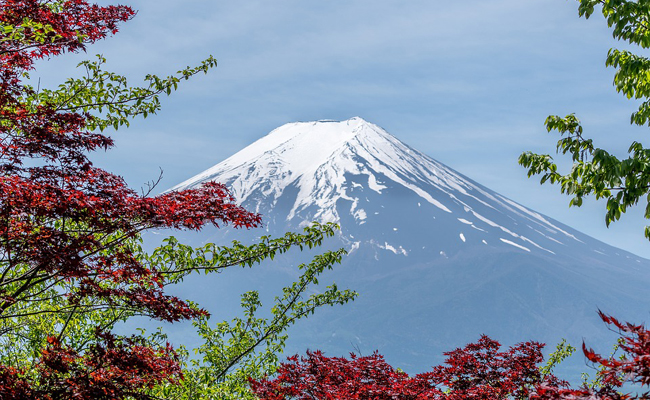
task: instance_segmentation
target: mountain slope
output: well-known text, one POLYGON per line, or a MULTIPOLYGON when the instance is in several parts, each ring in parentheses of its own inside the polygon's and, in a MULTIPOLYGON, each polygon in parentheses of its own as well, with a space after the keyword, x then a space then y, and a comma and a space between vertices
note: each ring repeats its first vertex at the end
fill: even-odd
MULTIPOLYGON (((605 244, 501 196, 405 144, 382 129, 357 117, 346 121, 323 121, 286 124, 229 158, 173 189, 192 187, 212 179, 227 184, 243 206, 262 213, 266 223, 265 232, 207 231, 191 240, 219 242, 293 230, 313 221, 341 223, 341 234, 329 247, 345 246, 350 255, 331 277, 340 286, 359 290, 360 298, 348 307, 323 312, 297 327, 289 343, 290 351, 303 351, 306 346, 340 354, 358 349, 367 354, 377 348, 405 370, 419 372, 440 361, 443 352, 477 339, 482 332, 510 344, 524 340, 538 340, 553 344, 565 336, 577 347, 582 339, 606 353, 614 337, 595 316, 598 308, 634 322, 643 322, 650 305, 646 295, 650 282, 650 261, 605 244)), ((282 266, 277 269, 236 272, 213 281, 194 281, 194 292, 211 291, 201 304, 222 304, 234 289, 274 287, 292 277, 292 271, 282 266)), ((305 255, 290 255, 281 260, 287 265, 296 265, 305 255)), ((576 371, 585 367, 579 356, 573 363, 576 371)))
POLYGON ((523 251, 550 254, 589 250, 603 256, 611 255, 611 248, 582 234, 571 233, 569 229, 478 184, 401 142, 382 129, 357 117, 346 121, 319 121, 284 125, 226 160, 172 189, 193 187, 209 180, 225 183, 232 191, 237 200, 252 210, 256 210, 284 227, 299 227, 311 221, 347 223, 343 225, 344 232, 354 226, 356 230, 377 232, 377 227, 398 216, 394 226, 381 231, 387 239, 386 243, 378 243, 379 247, 404 254, 422 250, 413 244, 392 242, 390 231, 411 230, 414 223, 432 230, 441 225, 452 240, 435 243, 427 240, 423 245, 438 250, 438 255, 444 257, 456 253, 468 242, 497 248, 512 247, 523 251), (403 217, 416 214, 416 219, 404 225, 403 217), (279 215, 277 209, 287 210, 286 215, 279 215), (369 222, 373 227, 360 228, 369 222))

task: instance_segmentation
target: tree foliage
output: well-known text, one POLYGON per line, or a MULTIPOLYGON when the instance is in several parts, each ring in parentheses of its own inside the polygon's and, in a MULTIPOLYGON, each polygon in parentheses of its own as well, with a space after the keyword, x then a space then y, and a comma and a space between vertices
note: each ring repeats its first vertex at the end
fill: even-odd
POLYGON ((548 400, 552 399, 617 400, 650 399, 650 393, 648 389, 650 385, 650 331, 645 326, 628 323, 623 323, 612 317, 599 312, 601 319, 607 324, 613 327, 620 333, 619 348, 624 353, 618 358, 613 356, 605 357, 598 354, 583 344, 583 351, 588 361, 597 368, 597 378, 591 385, 585 382, 580 389, 562 388, 545 382, 537 386, 531 399, 548 400), (638 394, 624 393, 624 384, 627 389, 632 384, 638 394))
MULTIPOLYGON (((270 311, 272 318, 257 317, 262 305, 255 291, 242 295, 243 318, 239 317, 230 322, 220 322, 210 327, 210 316, 203 316, 193 322, 203 343, 196 350, 193 358, 183 346, 175 353, 175 368, 181 373, 174 379, 170 376, 151 387, 138 387, 150 397, 170 399, 201 399, 208 398, 241 399, 252 398, 248 389, 247 376, 261 377, 274 372, 287 337, 286 331, 289 326, 314 312, 318 307, 345 303, 355 298, 356 293, 338 289, 335 284, 320 292, 314 289, 321 274, 341 261, 344 250, 329 251, 314 258, 310 263, 299 266, 302 274, 296 281, 281 291, 270 311)), ((314 224, 305 228, 303 234, 288 233, 279 238, 262 237, 257 243, 247 246, 235 242, 230 246, 217 246, 210 243, 198 248, 182 244, 172 237, 165 239, 162 245, 148 255, 136 243, 130 240, 134 252, 143 265, 158 270, 165 279, 162 283, 164 287, 177 284, 191 274, 219 272, 227 268, 238 266, 247 268, 295 248, 312 248, 320 245, 324 239, 335 234, 337 226, 314 224)), ((147 315, 137 308, 125 309, 109 307, 70 313, 40 314, 15 319, 22 325, 0 337, 0 363, 22 369, 22 377, 37 379, 39 372, 32 368, 42 360, 42 350, 48 346, 54 331, 69 350, 80 354, 86 352, 103 332, 107 332, 118 323, 139 315, 147 315)), ((126 340, 137 340, 141 346, 169 350, 164 332, 158 331, 146 337, 143 334, 126 340)), ((42 299, 36 304, 40 309, 56 310, 64 300, 54 296, 51 300, 42 299)), ((54 293, 61 288, 55 287, 50 291, 54 293)))
MULTIPOLYGON (((528 169, 528 176, 541 175, 541 183, 549 182, 560 186, 561 192, 572 196, 570 206, 581 206, 584 197, 592 195, 599 199, 606 199, 605 221, 607 225, 619 219, 631 206, 645 202, 645 218, 650 220, 650 149, 635 141, 629 146, 627 158, 620 159, 594 144, 593 140, 585 136, 579 119, 572 113, 564 117, 550 116, 544 122, 548 131, 557 130, 562 137, 557 143, 557 152, 570 155, 573 164, 571 170, 565 174, 558 172, 558 167, 551 156, 526 152, 520 156, 519 163, 528 169)), ((583 344, 583 351, 587 359, 598 367, 597 378, 593 384, 584 384, 581 389, 560 388, 549 385, 539 385, 534 399, 649 399, 650 394, 622 394, 621 389, 624 384, 637 384, 645 391, 650 384, 650 332, 644 326, 621 322, 610 316, 600 313, 601 320, 618 330, 621 335, 620 348, 625 354, 619 359, 598 355, 583 344)), ((579 0, 578 12, 581 17, 589 18, 599 9, 605 18, 614 38, 644 49, 650 48, 650 0, 579 0)), ((609 49, 605 65, 616 69, 613 83, 616 90, 628 98, 642 100, 637 110, 631 114, 630 123, 639 126, 650 125, 650 59, 629 50, 609 49)), ((646 226, 644 235, 650 240, 650 227, 646 226)))
POLYGON ((324 356, 320 351, 310 352, 304 357, 292 356, 279 368, 277 376, 272 379, 251 380, 252 390, 263 400, 298 399, 398 399, 402 400, 415 399, 479 399, 492 400, 514 398, 522 399, 531 394, 535 384, 543 380, 557 387, 566 385, 551 374, 543 375, 536 365, 543 360, 541 352, 543 345, 535 342, 522 343, 500 352, 500 344, 483 335, 479 341, 446 353, 445 365, 435 366, 431 371, 411 376, 392 367, 377 353, 367 356, 350 355, 350 359, 324 356))
POLYGON ((520 343, 505 351, 500 351, 500 343, 482 335, 479 341, 446 353, 446 364, 433 367, 431 371, 411 376, 390 366, 379 353, 364 357, 351 354, 349 359, 338 357, 327 357, 320 351, 308 352, 303 358, 296 355, 283 362, 273 378, 251 379, 252 390, 261 400, 314 399, 356 399, 360 400, 381 399, 403 400, 414 399, 456 400, 475 399, 493 400, 506 399, 558 400, 619 400, 650 399, 650 359, 650 331, 642 325, 624 323, 600 312, 601 319, 621 334, 620 349, 624 353, 619 357, 604 357, 583 345, 583 351, 590 363, 598 369, 597 378, 593 384, 584 383, 581 388, 574 388, 551 373, 554 367, 574 351, 564 343, 560 343, 545 365, 541 365, 543 344, 535 342, 520 343), (623 393, 630 385, 642 394, 623 393))
POLYGON ((199 189, 148 197, 131 190, 120 177, 93 166, 87 155, 92 151, 110 148, 114 142, 108 137, 92 130, 129 113, 130 104, 157 111, 157 93, 163 92, 165 83, 158 79, 148 88, 118 97, 108 97, 101 93, 102 75, 91 75, 82 86, 70 81, 56 92, 39 92, 25 82, 36 60, 84 50, 85 46, 116 32, 119 23, 130 19, 135 12, 127 6, 100 7, 81 0, 55 1, 23 0, 2 0, 0 4, 0 194, 0 335, 12 347, 19 345, 10 338, 23 338, 25 344, 36 345, 47 339, 47 346, 36 349, 29 362, 16 358, 0 367, 8 379, 0 383, 6 398, 123 398, 127 396, 145 398, 142 390, 165 380, 175 381, 181 377, 177 355, 169 346, 153 348, 137 337, 117 338, 100 325, 75 348, 61 341, 74 316, 98 310, 133 311, 163 320, 174 321, 205 315, 205 311, 164 293, 162 272, 142 264, 135 254, 130 241, 142 230, 154 227, 197 229, 208 223, 249 227, 260 224, 260 217, 236 206, 224 186, 211 184, 199 189), (116 106, 101 109, 102 101, 116 106), (56 316, 64 315, 64 323, 58 323, 56 316))
POLYGON ((335 232, 333 226, 314 225, 301 234, 288 234, 278 240, 265 237, 251 247, 235 243, 230 247, 207 245, 196 250, 171 238, 150 255, 142 252, 139 233, 150 228, 199 229, 208 224, 249 228, 261 225, 261 217, 236 205, 224 185, 209 182, 197 189, 169 192, 156 196, 131 190, 120 177, 92 165, 91 152, 112 148, 113 140, 101 132, 108 127, 118 128, 140 114, 145 117, 160 110, 159 95, 172 93, 180 82, 217 65, 211 56, 195 67, 188 67, 166 78, 148 74, 142 87, 129 87, 124 76, 103 70, 104 58, 79 64, 85 76, 68 80, 55 89, 34 88, 27 82, 37 60, 85 50, 86 46, 117 32, 119 25, 136 15, 129 6, 99 6, 83 0, 0 0, 0 399, 149 399, 166 392, 169 398, 189 398, 174 388, 185 388, 192 382, 239 382, 231 375, 243 367, 253 371, 255 363, 269 373, 275 365, 270 357, 256 359, 254 348, 265 345, 274 353, 283 346, 285 328, 318 307, 348 302, 355 294, 332 286, 324 292, 304 298, 320 274, 341 259, 342 251, 326 252, 304 267, 300 279, 277 297, 270 321, 254 315, 260 304, 254 291, 244 295, 245 318, 212 328, 207 325, 209 314, 194 303, 166 294, 167 287, 198 271, 213 272, 236 265, 250 266, 294 247, 313 247, 335 232), (143 316, 169 322, 194 319, 207 344, 200 351, 207 361, 189 372, 187 353, 174 350, 161 332, 123 337, 110 332, 115 324, 134 316, 143 316), (197 374, 209 375, 218 374, 200 381, 197 374))
MULTIPOLYGON (((645 204, 645 219, 650 217, 650 150, 638 142, 631 142, 628 158, 620 159, 604 149, 596 146, 593 141, 585 136, 579 120, 575 115, 570 114, 565 117, 549 116, 545 123, 548 131, 557 130, 562 137, 557 144, 557 152, 570 155, 573 165, 568 173, 562 174, 551 156, 526 152, 520 156, 519 163, 528 169, 528 176, 541 175, 541 183, 548 182, 559 185, 562 193, 572 196, 570 206, 580 206, 585 196, 593 195, 598 199, 606 199, 605 221, 607 225, 619 219, 628 208, 641 202, 645 204)), ((650 0, 579 0, 579 16, 589 18, 599 8, 612 31, 613 37, 644 49, 650 48, 650 31, 649 26, 650 0)), ((606 61, 606 66, 615 68, 614 87, 626 97, 643 100, 638 109, 631 116, 631 123, 639 126, 650 125, 650 59, 629 50, 610 49, 606 61)), ((650 227, 646 227, 645 236, 650 240, 650 227)))
MULTIPOLYGON (((355 298, 357 293, 346 290, 340 291, 334 283, 323 291, 306 295, 318 282, 320 275, 334 264, 340 262, 344 250, 338 250, 315 257, 310 263, 299 266, 302 275, 290 285, 282 289, 282 295, 277 295, 267 318, 259 317, 262 305, 257 292, 253 291, 243 294, 241 302, 243 317, 237 317, 230 321, 222 321, 211 327, 207 318, 201 318, 193 323, 204 343, 195 350, 195 357, 189 358, 187 352, 183 361, 184 378, 178 385, 172 382, 158 387, 154 391, 159 398, 184 400, 214 398, 239 400, 256 398, 250 391, 248 385, 248 377, 261 378, 275 372, 287 338, 286 330, 297 321, 314 313, 317 308, 327 305, 343 304, 355 298)), ((307 229, 313 233, 322 235, 315 226, 307 229)), ((287 234, 284 238, 292 241, 296 234, 287 234)), ((315 242, 301 242, 302 245, 312 246, 315 242)))

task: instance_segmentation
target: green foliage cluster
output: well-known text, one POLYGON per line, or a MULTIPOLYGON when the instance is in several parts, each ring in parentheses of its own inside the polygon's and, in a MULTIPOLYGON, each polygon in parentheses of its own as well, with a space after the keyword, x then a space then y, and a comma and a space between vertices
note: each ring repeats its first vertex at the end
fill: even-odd
POLYGON ((248 389, 248 378, 260 379, 275 372, 287 338, 286 329, 302 318, 314 313, 319 306, 343 304, 355 298, 356 294, 347 290, 341 291, 334 285, 329 286, 323 293, 311 294, 307 299, 301 300, 307 289, 316 284, 318 276, 326 269, 330 269, 333 263, 340 262, 343 250, 317 255, 311 263, 298 267, 303 271, 298 280, 282 290, 282 296, 276 296, 269 318, 256 317, 262 305, 257 291, 250 291, 242 295, 241 305, 244 317, 238 317, 229 322, 223 321, 211 327, 207 318, 202 319, 193 323, 204 343, 194 351, 200 358, 189 358, 186 352, 184 364, 185 378, 180 385, 168 385, 157 389, 156 396, 184 400, 213 398, 224 399, 255 399, 248 389))
MULTIPOLYGON (((315 256, 311 262, 297 267, 302 272, 295 282, 283 288, 280 295, 276 296, 268 318, 259 317, 262 304, 257 291, 245 292, 241 298, 242 316, 210 326, 210 317, 192 322, 204 343, 194 350, 194 358, 186 349, 182 350, 184 378, 180 385, 166 385, 154 389, 152 393, 156 397, 187 400, 212 398, 225 399, 255 399, 248 389, 248 377, 259 379, 275 372, 287 338, 286 330, 297 321, 312 314, 320 307, 347 303, 358 295, 350 290, 340 290, 334 283, 320 293, 306 294, 314 289, 321 274, 340 262, 346 253, 342 248, 315 256)), ((290 232, 279 238, 264 236, 256 244, 245 246, 236 241, 228 247, 211 244, 196 248, 181 244, 173 237, 166 239, 163 246, 158 248, 151 254, 143 254, 147 263, 154 265, 168 275, 170 283, 177 283, 190 274, 200 272, 213 273, 232 266, 250 267, 294 248, 313 248, 322 244, 323 239, 334 236, 338 227, 334 224, 313 223, 300 234, 290 232)))
POLYGON ((562 341, 556 345, 556 349, 549 355, 545 364, 539 367, 542 379, 543 380, 552 374, 555 368, 567 358, 571 356, 576 350, 572 345, 567 343, 566 339, 562 339, 562 341))
MULTIPOLYGON (((584 196, 593 195, 598 199, 606 199, 605 221, 607 225, 619 219, 628 208, 641 202, 645 204, 645 218, 650 220, 650 149, 635 141, 629 146, 627 158, 620 159, 604 149, 596 146, 593 140, 585 137, 579 120, 573 113, 563 117, 550 115, 545 122, 547 130, 560 132, 561 138, 557 144, 557 152, 571 157, 573 165, 568 173, 560 173, 554 159, 549 155, 526 152, 520 156, 519 163, 528 169, 528 176, 541 175, 541 183, 549 182, 560 186, 561 192, 571 196, 570 206, 582 206, 584 196)), ((650 48, 650 1, 644 0, 633 1, 625 0, 579 0, 579 15, 588 19, 599 7, 612 31, 613 37, 644 49, 650 48)), ((628 50, 611 49, 607 55, 606 66, 616 68, 614 83, 616 90, 629 98, 644 100, 631 116, 631 123, 639 126, 650 125, 650 59, 628 50)), ((650 240, 650 227, 646 227, 645 236, 650 240)))
POLYGON ((145 118, 149 115, 157 113, 161 107, 159 96, 163 94, 169 95, 178 88, 179 81, 186 80, 199 73, 207 73, 210 68, 216 67, 217 63, 216 59, 211 56, 204 60, 199 65, 179 70, 176 74, 165 77, 149 74, 144 79, 147 85, 140 87, 129 86, 125 76, 102 69, 102 65, 106 63, 106 59, 102 55, 97 55, 97 61, 84 61, 77 65, 85 70, 85 76, 78 78, 71 78, 67 80, 54 90, 44 89, 39 91, 32 89, 35 93, 31 103, 35 105, 44 104, 58 104, 57 111, 66 112, 79 112, 90 113, 94 116, 89 121, 88 128, 102 131, 109 126, 117 129, 123 125, 129 126, 129 121, 135 117, 141 115, 145 118))

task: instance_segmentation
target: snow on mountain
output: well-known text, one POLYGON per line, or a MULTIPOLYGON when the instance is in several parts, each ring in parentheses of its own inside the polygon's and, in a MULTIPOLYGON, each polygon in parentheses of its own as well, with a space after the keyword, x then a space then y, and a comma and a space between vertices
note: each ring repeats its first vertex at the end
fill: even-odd
MULTIPOLYGON (((172 189, 192 188, 212 179, 227 185, 241 205, 261 213, 266 224, 264 230, 207 230, 192 238, 194 245, 209 241, 224 243, 234 239, 244 241, 268 233, 277 235, 315 221, 340 223, 339 237, 325 245, 331 248, 346 247, 350 255, 324 281, 335 280, 339 287, 356 289, 361 296, 351 304, 335 310, 323 310, 296 326, 288 341, 289 352, 303 352, 306 347, 322 349, 333 355, 344 355, 356 349, 368 354, 378 348, 392 363, 410 372, 421 372, 441 361, 443 352, 476 340, 483 332, 509 345, 522 340, 539 340, 552 346, 565 337, 577 348, 582 340, 608 355, 615 337, 595 315, 598 309, 635 323, 643 323, 650 306, 647 290, 650 285, 650 261, 601 242, 501 196, 398 140, 381 128, 358 117, 345 121, 294 122, 280 127, 224 161, 172 189)), ((296 277, 291 267, 305 261, 305 254, 286 255, 265 268, 191 280, 191 293, 202 306, 219 311, 243 290, 270 288, 269 293, 296 277)), ((578 354, 569 365, 575 378, 585 369, 583 358, 578 354)))
MULTIPOLYGON (((265 215, 278 213, 274 211, 281 201, 290 208, 285 217, 290 226, 301 226, 312 221, 339 223, 350 215, 356 225, 363 225, 374 219, 383 219, 382 211, 377 205, 390 199, 385 192, 406 191, 412 195, 413 203, 399 205, 405 209, 413 206, 416 199, 419 209, 416 214, 426 213, 432 217, 452 221, 458 232, 457 237, 460 243, 481 243, 495 247, 509 246, 526 251, 541 251, 554 255, 557 247, 584 244, 579 238, 545 217, 514 202, 488 189, 405 144, 381 128, 360 118, 356 117, 345 121, 324 121, 289 123, 278 128, 224 161, 176 186, 172 190, 190 188, 211 180, 226 183, 239 203, 265 215)), ((441 247, 438 253, 447 255, 454 252, 441 247)), ((405 243, 396 243, 406 248, 395 253, 408 254, 405 243)), ((390 242, 384 249, 396 248, 390 242)))

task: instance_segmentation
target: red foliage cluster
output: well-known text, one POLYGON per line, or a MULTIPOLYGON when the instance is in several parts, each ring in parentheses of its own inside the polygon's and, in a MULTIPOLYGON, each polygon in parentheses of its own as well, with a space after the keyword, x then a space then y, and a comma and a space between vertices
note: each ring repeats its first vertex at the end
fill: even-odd
POLYGON ((617 400, 650 399, 650 392, 635 395, 623 393, 620 390, 624 384, 637 384, 647 388, 650 384, 650 331, 642 325, 636 325, 628 323, 622 323, 615 318, 607 315, 599 311, 599 315, 604 322, 615 327, 619 332, 623 340, 620 347, 624 354, 623 359, 606 358, 595 353, 592 349, 588 349, 583 343, 583 351, 587 359, 595 365, 600 367, 599 376, 601 384, 594 388, 590 387, 585 387, 577 389, 569 389, 561 388, 551 385, 539 385, 535 394, 531 399, 540 400, 560 399, 573 400, 617 400))
POLYGON ((29 382, 21 377, 22 373, 14 368, 2 365, 0 365, 0 399, 7 400, 28 400, 35 399, 36 397, 29 382))
POLYGON ((164 350, 155 350, 149 347, 137 337, 117 340, 112 334, 97 331, 98 338, 102 339, 102 344, 95 344, 82 355, 68 348, 63 347, 55 338, 50 338, 50 347, 44 351, 40 363, 37 367, 41 381, 37 390, 31 390, 36 398, 47 400, 52 399, 123 399, 129 397, 137 399, 148 399, 146 395, 142 394, 142 389, 151 388, 160 381, 174 382, 182 376, 177 357, 169 345, 164 350))
POLYGON ((156 351, 147 346, 137 337, 128 338, 119 340, 109 333, 97 332, 99 338, 104 340, 103 344, 95 344, 82 355, 68 348, 63 347, 55 338, 50 338, 48 348, 44 350, 39 363, 36 368, 40 383, 35 387, 26 380, 20 377, 21 373, 13 368, 0 365, 0 398, 4 400, 16 400, 39 399, 45 400, 64 399, 92 399, 105 400, 131 398, 140 399, 150 398, 142 393, 142 389, 150 388, 161 381, 174 382, 182 377, 176 353, 168 345, 166 349, 156 351))
MULTIPOLYGON (((0 23, 20 28, 25 19, 51 27, 39 33, 47 38, 39 41, 30 24, 17 39, 0 41, 0 193, 0 240, 3 261, 15 265, 31 265, 30 273, 34 273, 40 280, 52 277, 78 279, 81 283, 75 298, 95 295, 106 299, 125 298, 134 305, 149 309, 154 317, 171 321, 196 316, 176 299, 163 296, 159 286, 161 277, 143 267, 125 250, 113 243, 110 256, 97 251, 106 247, 105 238, 119 232, 122 240, 148 228, 163 227, 197 229, 207 223, 217 224, 221 221, 247 227, 259 224, 259 216, 251 214, 232 203, 232 199, 224 187, 215 183, 207 185, 201 189, 170 193, 153 198, 140 196, 119 177, 93 166, 87 155, 89 151, 109 148, 114 143, 108 136, 83 130, 91 115, 57 110, 55 105, 29 103, 24 99, 33 93, 21 83, 22 72, 32 68, 35 59, 83 49, 86 45, 117 31, 117 22, 128 20, 135 13, 127 6, 98 7, 81 0, 66 1, 56 13, 44 0, 1 0, 0 5, 0 23), (116 283, 139 283, 135 287, 108 289, 100 284, 106 280, 116 283)), ((4 312, 21 293, 6 293, 0 281, 0 296, 8 298, 0 304, 0 313, 4 312)))
MULTIPOLYGON (((89 113, 66 110, 58 105, 35 101, 35 92, 22 81, 37 59, 84 50, 86 45, 117 32, 118 24, 133 17, 136 13, 127 5, 101 7, 82 0, 0 0, 0 68, 0 318, 14 318, 12 308, 24 302, 37 300, 36 288, 64 281, 75 288, 67 296, 72 307, 86 298, 106 307, 124 307, 166 321, 192 318, 205 312, 191 307, 176 297, 165 295, 163 288, 164 278, 160 273, 141 264, 123 242, 145 229, 156 228, 199 229, 206 224, 231 224, 238 228, 260 225, 260 217, 237 206, 224 186, 213 183, 197 189, 168 193, 154 197, 140 195, 126 185, 122 178, 93 166, 88 157, 89 152, 110 148, 114 143, 109 137, 86 129, 93 116, 89 113)), ((160 353, 129 340, 119 341, 104 332, 98 332, 98 343, 83 355, 64 347, 53 338, 49 349, 44 352, 38 367, 41 383, 52 398, 123 398, 125 394, 135 396, 136 389, 179 376, 172 349, 160 353)), ((0 364, 0 397, 4 399, 33 398, 28 394, 36 389, 20 377, 22 372, 0 364)), ((38 398, 51 398, 40 392, 38 398)))
MULTIPOLYGON (((362 357, 351 354, 351 358, 325 357, 320 351, 308 352, 306 357, 293 356, 280 366, 276 378, 257 381, 251 379, 251 388, 256 395, 265 400, 298 399, 398 399, 402 400, 417 399, 445 399, 449 400, 478 399, 490 400, 512 398, 526 398, 537 383, 543 379, 536 364, 542 361, 542 344, 534 342, 521 343, 503 352, 499 352, 500 344, 484 335, 478 342, 447 353, 446 365, 434 367, 432 371, 410 377, 405 373, 394 369, 378 354, 362 357)), ((545 380, 556 387, 565 384, 549 375, 545 380)))
POLYGON ((620 349, 624 352, 624 357, 620 359, 602 357, 583 345, 583 352, 588 360, 599 367, 599 384, 577 388, 570 388, 568 383, 552 375, 543 376, 537 366, 543 359, 541 352, 543 345, 535 342, 521 343, 504 352, 499 352, 500 344, 484 335, 478 342, 446 353, 445 365, 433 367, 432 371, 409 377, 406 373, 395 370, 378 353, 362 358, 351 353, 350 359, 324 356, 320 351, 308 352, 306 357, 293 356, 283 363, 273 379, 250 380, 251 389, 261 400, 310 399, 345 399, 368 400, 375 399, 408 400, 412 399, 459 400, 472 399, 479 400, 519 399, 542 400, 621 400, 650 399, 650 392, 639 394, 627 394, 620 392, 624 384, 637 384, 647 388, 650 384, 650 331, 641 325, 625 324, 612 317, 598 312, 604 322, 617 328, 623 339, 620 349))
POLYGON ((397 371, 387 364, 381 355, 376 353, 371 356, 359 357, 351 353, 351 359, 332 357, 326 357, 319 351, 313 352, 307 351, 307 356, 299 359, 297 355, 289 358, 287 363, 283 363, 278 371, 278 376, 273 380, 251 381, 251 387, 254 393, 262 399, 270 400, 291 399, 391 399, 402 394, 404 399, 415 399, 430 389, 426 383, 419 380, 410 378, 406 373, 397 371))
MULTIPOLYGON (((449 392, 436 398, 453 400, 460 399, 505 399, 511 396, 518 398, 527 398, 533 385, 541 381, 542 377, 537 365, 544 360, 541 351, 544 345, 537 342, 520 343, 504 352, 499 351, 501 344, 483 335, 477 343, 469 344, 463 348, 444 353, 446 357, 445 365, 433 367, 433 371, 419 375, 438 387, 442 385, 449 392)), ((553 376, 546 376, 546 380, 556 386, 565 383, 558 380, 553 376)))

